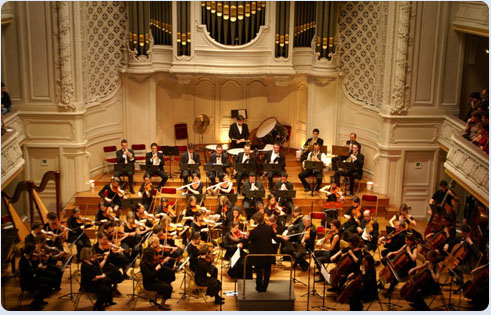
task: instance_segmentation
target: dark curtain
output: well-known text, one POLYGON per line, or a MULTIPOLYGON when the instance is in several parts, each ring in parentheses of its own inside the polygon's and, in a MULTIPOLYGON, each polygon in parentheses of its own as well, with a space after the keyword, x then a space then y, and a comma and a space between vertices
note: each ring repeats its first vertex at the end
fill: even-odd
POLYGON ((314 38, 316 22, 316 2, 308 1, 303 2, 295 2, 294 27, 294 47, 310 47, 313 38, 314 38))
POLYGON ((330 59, 329 54, 335 52, 334 39, 336 32, 336 25, 337 13, 336 6, 335 2, 317 2, 316 27, 316 38, 317 36, 316 50, 319 54, 319 59, 324 58, 330 59))
POLYGON ((128 2, 129 30, 129 46, 131 50, 136 50, 138 55, 147 55, 147 51, 150 46, 150 6, 149 2, 128 2))
POLYGON ((172 45, 172 2, 168 1, 156 1, 154 2, 150 2, 150 26, 151 30, 154 40, 154 45, 172 45))
POLYGON ((242 45, 251 41, 256 36, 259 31, 260 26, 264 25, 265 21, 265 11, 266 1, 202 1, 201 23, 206 25, 210 36, 220 43, 227 45, 242 45))
POLYGON ((177 1, 177 52, 178 56, 191 56, 191 43, 190 20, 190 8, 191 4, 187 1, 177 1))
POLYGON ((277 1, 276 4, 276 22, 275 45, 275 56, 288 58, 289 42, 289 33, 290 11, 290 2, 286 1, 277 1))

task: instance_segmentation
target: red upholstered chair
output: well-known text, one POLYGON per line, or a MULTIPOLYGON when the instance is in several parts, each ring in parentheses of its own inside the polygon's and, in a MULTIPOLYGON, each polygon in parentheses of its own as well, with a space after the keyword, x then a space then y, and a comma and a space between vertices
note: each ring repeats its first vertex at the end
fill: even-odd
POLYGON ((287 128, 288 133, 286 138, 285 143, 288 142, 287 151, 288 153, 290 149, 290 143, 291 133, 292 127, 289 125, 282 125, 286 130, 287 128))
POLYGON ((116 164, 117 161, 116 156, 117 147, 115 146, 105 146, 103 147, 104 155, 103 169, 106 169, 106 173, 109 174, 109 170, 108 165, 112 165, 116 164))
POLYGON ((365 210, 370 210, 371 214, 377 216, 378 214, 378 196, 374 195, 364 194, 361 199, 361 207, 365 210))
POLYGON ((131 148, 134 152, 135 156, 135 162, 138 164, 145 164, 146 154, 146 145, 144 144, 133 144, 131 147, 131 148))
MULTIPOLYGON (((323 221, 326 216, 327 215, 323 212, 312 212, 311 215, 311 219, 314 220, 321 220, 321 222, 323 221)), ((325 227, 318 227, 317 230, 317 234, 324 234, 325 232, 325 227), (318 231, 320 230, 321 232, 318 231)))
POLYGON ((176 194, 177 192, 176 188, 166 187, 162 187, 161 189, 161 193, 166 194, 176 194))
POLYGON ((175 137, 175 145, 177 145, 177 141, 180 140, 186 140, 187 145, 189 142, 188 134, 187 125, 186 123, 179 123, 174 125, 175 137))

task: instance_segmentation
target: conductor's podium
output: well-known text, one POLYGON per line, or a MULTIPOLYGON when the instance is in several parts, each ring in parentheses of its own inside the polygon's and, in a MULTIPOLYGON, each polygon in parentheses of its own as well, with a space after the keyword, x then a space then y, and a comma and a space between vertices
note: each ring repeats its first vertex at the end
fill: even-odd
POLYGON ((291 280, 270 280, 268 287, 266 292, 259 292, 255 291, 256 283, 254 279, 246 279, 245 292, 244 296, 244 286, 243 279, 241 279, 237 280, 238 288, 237 302, 239 311, 293 311, 294 307, 295 297, 293 284, 291 280))

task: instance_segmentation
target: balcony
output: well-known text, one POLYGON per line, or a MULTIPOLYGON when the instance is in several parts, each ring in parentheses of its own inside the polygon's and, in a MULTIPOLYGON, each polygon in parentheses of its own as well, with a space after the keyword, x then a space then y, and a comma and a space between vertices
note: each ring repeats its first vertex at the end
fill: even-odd
POLYGON ((4 120, 7 131, 5 134, 1 136, 2 145, 1 150, 1 179, 2 187, 5 187, 17 174, 21 172, 25 163, 21 147, 23 141, 25 137, 23 126, 18 114, 18 110, 14 110, 5 116, 4 120))

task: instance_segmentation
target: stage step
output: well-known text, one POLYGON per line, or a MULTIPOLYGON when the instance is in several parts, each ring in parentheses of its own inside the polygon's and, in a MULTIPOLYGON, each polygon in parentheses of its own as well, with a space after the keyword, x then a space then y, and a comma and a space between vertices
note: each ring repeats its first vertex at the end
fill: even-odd
POLYGON ((294 311, 295 296, 293 283, 289 280, 270 280, 268 287, 266 292, 258 292, 254 289, 256 285, 255 280, 250 279, 246 279, 245 292, 245 297, 244 294, 244 290, 243 286, 244 280, 241 279, 237 281, 238 294, 236 299, 237 301, 239 311, 294 311))

